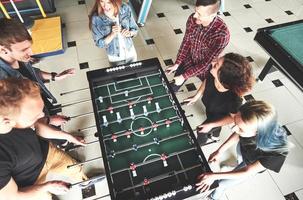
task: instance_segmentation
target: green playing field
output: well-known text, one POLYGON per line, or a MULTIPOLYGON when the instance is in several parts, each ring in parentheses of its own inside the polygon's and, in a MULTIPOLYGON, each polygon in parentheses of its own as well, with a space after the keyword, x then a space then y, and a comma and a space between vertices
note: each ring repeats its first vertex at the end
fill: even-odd
MULTIPOLYGON (((164 87, 159 73, 135 79, 115 82, 95 88, 95 93, 99 96, 103 98, 102 104, 99 99, 95 100, 98 106, 100 119, 105 115, 108 122, 108 126, 102 126, 102 133, 108 156, 113 154, 115 155, 109 158, 110 167, 112 172, 123 169, 128 169, 131 163, 142 163, 149 159, 159 158, 162 153, 169 154, 191 148, 192 145, 190 140, 181 124, 176 108, 167 92, 167 89, 164 87), (131 103, 135 118, 131 118, 129 103, 131 103), (161 113, 157 113, 155 104, 157 101, 161 109, 161 113), (119 124, 116 114, 118 111, 123 120, 119 124), (165 122, 168 118, 172 123, 167 128, 165 122), (146 106, 148 114, 146 117, 144 114, 143 106, 146 106), (154 130, 152 126, 154 123, 158 124, 157 130, 154 130), (129 139, 126 134, 129 129, 132 133, 129 139), (111 137, 114 133, 117 137, 115 142, 111 137), (113 113, 109 113, 109 107, 113 107, 113 113), (146 97, 154 98, 149 103, 146 97), (160 139, 159 145, 154 141, 160 139), (134 150, 133 145, 137 146, 138 149, 134 150), (144 130, 140 132, 140 128, 144 128, 144 130)), ((104 124, 103 120, 100 124, 104 124)))
POLYGON ((194 186, 198 175, 210 170, 200 148, 194 139, 194 135, 180 106, 175 96, 169 91, 168 82, 157 59, 150 59, 126 66, 121 66, 88 72, 94 110, 104 164, 111 194, 111 198, 119 200, 136 199, 147 199, 168 193, 178 199, 183 199, 196 193, 194 186))

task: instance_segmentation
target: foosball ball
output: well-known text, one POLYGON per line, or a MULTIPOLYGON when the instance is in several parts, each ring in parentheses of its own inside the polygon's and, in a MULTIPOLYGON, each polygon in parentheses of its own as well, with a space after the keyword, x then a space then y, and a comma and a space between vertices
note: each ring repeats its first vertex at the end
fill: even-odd
POLYGON ((170 86, 157 58, 135 62, 130 64, 91 71, 87 73, 100 145, 111 198, 117 200, 140 199, 183 199, 197 194, 195 187, 197 176, 204 172, 211 171, 188 122, 184 112, 170 86))

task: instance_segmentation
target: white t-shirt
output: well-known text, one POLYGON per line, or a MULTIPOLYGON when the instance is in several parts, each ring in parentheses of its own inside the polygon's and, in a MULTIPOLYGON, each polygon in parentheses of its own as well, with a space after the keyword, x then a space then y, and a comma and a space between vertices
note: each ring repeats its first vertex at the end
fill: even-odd
MULTIPOLYGON (((108 58, 110 62, 115 62, 129 59, 130 58, 136 57, 136 51, 133 45, 129 51, 128 51, 125 46, 125 42, 123 38, 124 36, 121 35, 121 33, 118 33, 117 35, 119 43, 119 55, 121 56, 116 56, 108 55, 108 58)), ((115 17, 116 25, 120 25, 119 21, 119 17, 117 15, 116 19, 115 17)))

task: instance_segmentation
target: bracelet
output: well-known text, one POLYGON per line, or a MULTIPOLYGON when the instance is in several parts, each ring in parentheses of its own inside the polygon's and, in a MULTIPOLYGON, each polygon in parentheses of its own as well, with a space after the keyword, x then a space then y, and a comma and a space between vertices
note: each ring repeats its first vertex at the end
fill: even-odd
POLYGON ((55 76, 56 78, 57 74, 56 72, 51 72, 51 80, 54 81, 55 81, 55 76))

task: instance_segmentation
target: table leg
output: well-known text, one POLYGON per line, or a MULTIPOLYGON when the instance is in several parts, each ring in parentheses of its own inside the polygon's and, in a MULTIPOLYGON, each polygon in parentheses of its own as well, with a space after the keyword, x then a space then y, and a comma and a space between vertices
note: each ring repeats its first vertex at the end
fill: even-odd
POLYGON ((259 80, 263 81, 263 80, 273 66, 275 66, 275 61, 271 58, 270 58, 265 65, 258 77, 257 80, 259 80))

